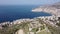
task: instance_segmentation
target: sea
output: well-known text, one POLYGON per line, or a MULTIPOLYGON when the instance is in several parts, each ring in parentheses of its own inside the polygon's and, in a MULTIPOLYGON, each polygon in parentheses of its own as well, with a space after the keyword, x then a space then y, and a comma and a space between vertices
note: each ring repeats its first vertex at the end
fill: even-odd
POLYGON ((3 22, 9 21, 13 21, 18 19, 31 18, 42 16, 50 16, 52 15, 44 12, 32 12, 32 8, 33 9, 37 7, 39 6, 37 5, 8 5, 6 6, 0 6, 0 23, 3 22))

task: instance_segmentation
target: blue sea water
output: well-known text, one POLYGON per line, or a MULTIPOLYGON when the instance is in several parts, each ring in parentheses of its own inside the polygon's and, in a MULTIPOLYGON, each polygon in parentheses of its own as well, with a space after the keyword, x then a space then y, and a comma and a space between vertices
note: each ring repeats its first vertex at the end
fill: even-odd
POLYGON ((32 18, 42 16, 50 16, 52 15, 47 13, 41 12, 33 12, 31 11, 32 9, 38 7, 35 5, 21 5, 17 6, 0 6, 0 22, 11 21, 24 18, 32 18))

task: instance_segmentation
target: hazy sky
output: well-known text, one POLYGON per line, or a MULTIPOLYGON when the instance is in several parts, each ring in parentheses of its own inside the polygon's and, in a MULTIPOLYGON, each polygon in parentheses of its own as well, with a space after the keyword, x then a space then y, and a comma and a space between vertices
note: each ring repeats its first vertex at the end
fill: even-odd
POLYGON ((59 2, 60 0, 0 0, 0 5, 35 5, 46 4, 51 4, 57 2, 59 2))

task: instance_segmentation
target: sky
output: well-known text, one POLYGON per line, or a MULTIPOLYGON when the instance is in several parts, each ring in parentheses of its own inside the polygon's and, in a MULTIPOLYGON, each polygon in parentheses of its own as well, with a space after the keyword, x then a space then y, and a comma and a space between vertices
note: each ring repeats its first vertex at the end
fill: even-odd
POLYGON ((35 5, 46 4, 50 4, 58 2, 60 2, 60 0, 0 0, 0 5, 35 5))

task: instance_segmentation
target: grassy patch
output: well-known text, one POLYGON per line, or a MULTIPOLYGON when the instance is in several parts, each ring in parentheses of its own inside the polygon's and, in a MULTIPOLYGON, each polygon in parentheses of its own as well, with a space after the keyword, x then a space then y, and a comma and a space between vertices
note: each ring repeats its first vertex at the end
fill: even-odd
POLYGON ((36 33, 39 34, 51 34, 51 32, 48 32, 47 29, 44 29, 43 31, 36 33))

